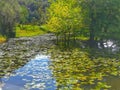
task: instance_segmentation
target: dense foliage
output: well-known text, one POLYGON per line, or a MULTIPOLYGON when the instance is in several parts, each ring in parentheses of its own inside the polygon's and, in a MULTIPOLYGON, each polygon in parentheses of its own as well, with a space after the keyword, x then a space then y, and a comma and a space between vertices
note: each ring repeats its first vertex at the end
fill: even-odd
POLYGON ((64 38, 64 42, 69 41, 70 39, 70 37, 75 37, 82 26, 82 17, 81 13, 82 14, 80 5, 79 4, 79 0, 65 0, 59 1, 61 0, 55 0, 57 1, 52 1, 49 9, 48 10, 49 13, 48 18, 49 18, 47 23, 48 27, 49 28, 51 32, 55 33, 58 36, 56 37, 62 36, 64 38))
POLYGON ((63 35, 65 36, 64 39, 66 39, 66 34, 68 34, 68 37, 71 38, 72 36, 76 36, 76 33, 80 35, 81 36, 87 36, 92 44, 93 44, 95 40, 101 40, 101 43, 103 39, 118 39, 120 38, 118 34, 120 33, 119 29, 120 29, 119 25, 120 23, 120 1, 118 0, 105 0, 107 1, 101 0, 68 0, 70 1, 62 0, 63 1, 58 0, 52 1, 53 0, 49 1, 51 2, 50 8, 48 10, 49 13, 48 26, 52 32, 56 33, 62 36, 63 35))
POLYGON ((20 7, 17 1, 15 0, 5 0, 3 1, 4 0, 0 1, 0 33, 3 35, 9 37, 7 38, 12 37, 16 36, 15 35, 14 27, 15 23, 16 22, 18 18, 20 13, 20 8, 19 10, 20 7))
POLYGON ((120 26, 120 1, 118 0, 105 0, 107 1, 103 0, 84 0, 81 5, 83 14, 85 15, 84 18, 84 24, 88 27, 85 29, 88 29, 90 42, 93 43, 94 40, 112 39, 116 39, 120 38, 118 34, 120 33, 119 28, 120 30, 119 24, 120 26))
MULTIPOLYGON (((3 1, 4 0, 0 1, 0 33, 2 36, 6 36, 7 38, 14 37, 15 37, 15 32, 16 34, 15 27, 16 23, 21 24, 35 24, 40 25, 44 23, 45 23, 46 17, 46 8, 48 5, 48 4, 47 0, 5 0, 3 1)), ((23 29, 22 27, 21 29, 23 29)))
POLYGON ((44 23, 46 19, 46 9, 48 6, 48 1, 46 0, 18 0, 19 3, 22 8, 22 11, 21 16, 22 14, 20 21, 21 24, 31 23, 32 24, 39 24, 39 25, 44 23))
POLYGON ((14 26, 16 22, 20 24, 31 24, 38 25, 45 24, 47 19, 47 26, 52 33, 56 33, 55 34, 58 38, 62 38, 68 45, 70 40, 71 39, 75 38, 74 39, 78 36, 82 37, 82 36, 86 37, 91 41, 89 42, 94 43, 95 40, 101 40, 102 43, 103 39, 118 39, 120 38, 119 35, 120 13, 120 9, 119 11, 120 5, 120 1, 118 0, 105 0, 107 1, 101 0, 8 0, 10 1, 3 0, 5 1, 0 1, 0 14, 0 23, 0 33, 5 36, 10 37, 14 37, 15 35, 14 26), (14 4, 10 4, 13 3, 14 1, 14 4))

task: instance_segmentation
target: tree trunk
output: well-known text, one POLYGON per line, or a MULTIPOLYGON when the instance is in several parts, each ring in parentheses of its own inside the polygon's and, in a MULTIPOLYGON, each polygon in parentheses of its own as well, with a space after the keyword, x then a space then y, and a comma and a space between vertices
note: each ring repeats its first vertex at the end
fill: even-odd
POLYGON ((59 39, 58 41, 59 37, 58 39, 58 34, 56 34, 56 43, 58 46, 59 39))
POLYGON ((91 20, 90 27, 90 34, 89 41, 90 47, 92 47, 96 46, 95 43, 95 30, 96 18, 94 17, 94 13, 93 11, 90 15, 91 20))
POLYGON ((90 30, 90 36, 89 40, 90 42, 94 42, 94 36, 95 38, 94 34, 94 30, 92 30, 94 29, 90 30))

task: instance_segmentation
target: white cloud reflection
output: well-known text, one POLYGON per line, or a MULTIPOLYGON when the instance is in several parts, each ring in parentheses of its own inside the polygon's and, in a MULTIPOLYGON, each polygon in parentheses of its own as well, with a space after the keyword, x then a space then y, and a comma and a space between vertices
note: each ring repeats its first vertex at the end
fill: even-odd
MULTIPOLYGON (((43 55, 37 55, 36 57, 29 62, 24 66, 21 68, 20 68, 17 70, 15 72, 11 77, 8 78, 10 79, 5 78, 3 79, 6 85, 3 87, 5 88, 7 87, 7 83, 9 83, 22 87, 26 88, 28 90, 55 90, 56 86, 55 85, 55 80, 52 76, 52 72, 49 68, 50 60, 49 61, 49 56, 43 55)), ((19 90, 21 89, 16 89, 19 90)))

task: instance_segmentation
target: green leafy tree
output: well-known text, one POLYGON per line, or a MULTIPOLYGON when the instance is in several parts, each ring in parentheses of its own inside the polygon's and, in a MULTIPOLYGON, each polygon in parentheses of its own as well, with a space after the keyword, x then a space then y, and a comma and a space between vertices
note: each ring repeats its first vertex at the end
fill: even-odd
POLYGON ((17 1, 15 0, 5 0, 3 1, 4 0, 0 1, 0 33, 8 38, 11 37, 15 37, 15 33, 14 26, 19 16, 20 7, 17 1))
MULTIPOLYGON (((46 16, 46 7, 48 7, 48 0, 18 0, 19 4, 23 7, 23 12, 28 14, 25 14, 27 15, 23 14, 21 14, 26 16, 24 17, 28 16, 26 17, 28 18, 21 18, 23 22, 25 19, 26 22, 24 23, 35 24, 40 24, 38 25, 44 24, 47 17, 46 16)), ((21 23, 21 20, 20 21, 21 23)))
POLYGON ((49 28, 51 32, 55 33, 55 34, 57 37, 60 36, 64 37, 65 42, 70 40, 70 36, 71 38, 75 33, 78 29, 79 30, 82 25, 81 9, 79 5, 79 0, 65 0, 59 1, 61 0, 54 0, 56 1, 52 0, 54 1, 50 1, 50 7, 48 9, 49 15, 48 13, 48 18, 47 25, 49 28))
POLYGON ((84 27, 88 30, 90 43, 93 45, 94 41, 96 40, 111 39, 115 39, 119 38, 119 35, 118 34, 120 33, 119 28, 120 30, 119 24, 120 26, 120 1, 118 0, 83 0, 81 5, 82 7, 82 11, 84 15, 84 25, 87 27, 84 27))
POLYGON ((28 10, 26 7, 21 5, 21 9, 20 18, 19 20, 20 24, 23 24, 27 23, 27 19, 29 15, 28 10))

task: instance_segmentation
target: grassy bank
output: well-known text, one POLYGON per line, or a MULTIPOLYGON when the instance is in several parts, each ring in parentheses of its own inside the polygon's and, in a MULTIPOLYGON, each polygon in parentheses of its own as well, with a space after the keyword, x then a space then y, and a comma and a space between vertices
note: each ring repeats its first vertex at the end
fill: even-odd
MULTIPOLYGON (((47 33, 46 28, 45 30, 45 26, 31 25, 16 25, 15 30, 16 28, 16 37, 28 37, 40 35, 47 33)), ((0 43, 2 43, 6 41, 6 37, 5 37, 1 35, 0 36, 0 43)))
POLYGON ((19 25, 17 26, 16 27, 16 37, 28 37, 32 36, 41 35, 47 33, 42 29, 40 28, 42 27, 35 25, 19 25))
POLYGON ((6 37, 5 37, 1 35, 0 36, 0 43, 1 43, 6 41, 6 37))

